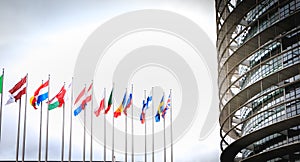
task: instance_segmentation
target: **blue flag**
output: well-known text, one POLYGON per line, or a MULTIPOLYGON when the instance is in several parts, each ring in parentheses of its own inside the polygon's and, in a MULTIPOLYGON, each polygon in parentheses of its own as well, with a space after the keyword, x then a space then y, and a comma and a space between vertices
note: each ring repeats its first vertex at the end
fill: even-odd
POLYGON ((48 92, 47 92, 43 94, 38 96, 37 101, 37 105, 39 106, 41 102, 42 102, 48 98, 48 92))
POLYGON ((147 110, 149 107, 149 105, 152 100, 152 96, 148 96, 147 99, 145 107, 147 110))
POLYGON ((82 106, 80 105, 79 107, 74 110, 74 116, 75 116, 79 115, 82 110, 82 106))
POLYGON ((74 110, 74 116, 76 116, 84 109, 87 104, 83 105, 81 104, 79 107, 74 110))
POLYGON ((159 122, 160 120, 160 115, 162 114, 164 107, 164 95, 163 95, 158 108, 157 113, 155 117, 156 122, 159 122))

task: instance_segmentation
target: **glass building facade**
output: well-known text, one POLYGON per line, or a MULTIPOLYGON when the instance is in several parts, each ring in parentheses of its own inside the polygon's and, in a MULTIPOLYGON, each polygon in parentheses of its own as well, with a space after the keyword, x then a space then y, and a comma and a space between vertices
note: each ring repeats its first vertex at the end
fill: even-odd
POLYGON ((220 106, 220 115, 219 120, 221 128, 220 132, 221 138, 220 146, 222 151, 220 159, 222 162, 239 161, 247 162, 250 161, 268 161, 272 162, 279 161, 300 161, 300 0, 216 0, 217 47, 218 59, 218 79, 220 106))

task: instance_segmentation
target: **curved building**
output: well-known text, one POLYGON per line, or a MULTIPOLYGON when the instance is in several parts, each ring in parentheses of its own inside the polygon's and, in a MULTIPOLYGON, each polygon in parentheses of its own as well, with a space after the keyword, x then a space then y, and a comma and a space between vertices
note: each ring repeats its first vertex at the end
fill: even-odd
POLYGON ((218 79, 220 106, 220 118, 219 116, 221 141, 220 145, 222 153, 220 158, 222 162, 241 161, 245 162, 252 161, 268 161, 272 162, 279 161, 300 161, 300 0, 216 0, 217 34, 218 70, 218 79))

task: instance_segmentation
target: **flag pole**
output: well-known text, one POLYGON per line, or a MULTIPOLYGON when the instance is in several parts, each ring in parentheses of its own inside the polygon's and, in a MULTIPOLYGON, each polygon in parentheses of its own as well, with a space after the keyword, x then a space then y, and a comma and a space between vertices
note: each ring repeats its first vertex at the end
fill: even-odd
MULTIPOLYGON (((41 101, 40 114, 40 121, 39 136, 39 149, 38 158, 38 162, 42 161, 41 160, 41 145, 42 131, 42 111, 43 113, 42 108, 43 110, 42 106, 42 102, 41 101)), ((42 79, 42 83, 43 85, 43 81, 42 79)))
POLYGON ((0 143, 1 141, 2 127, 2 114, 3 100, 3 90, 4 76, 4 67, 2 70, 2 85, 0 85, 1 87, 1 96, 0 111, 0 143))
MULTIPOLYGON (((61 156, 61 162, 65 161, 64 160, 64 136, 65 122, 65 102, 63 105, 63 114, 62 129, 62 141, 61 156)), ((65 86, 65 81, 64 83, 64 88, 65 86)))
MULTIPOLYGON (((86 138, 86 112, 83 108, 84 113, 83 111, 84 115, 84 127, 83 142, 83 162, 85 162, 85 152, 86 138)), ((86 85, 85 86, 86 88, 86 85)))
MULTIPOLYGON (((49 110, 48 110, 50 102, 49 103, 49 98, 48 96, 47 108, 47 115, 46 130, 46 149, 45 158, 45 162, 49 161, 48 160, 48 138, 49 124, 49 110)), ((50 73, 48 76, 49 85, 48 86, 48 95, 49 97, 50 95, 50 73)))
MULTIPOLYGON (((114 115, 113 117, 113 123, 112 136, 112 161, 114 162, 115 161, 114 150, 114 115)), ((113 111, 112 112, 116 111, 114 109, 115 109, 114 106, 114 101, 113 103, 113 111)), ((113 86, 114 88, 114 84, 113 82, 113 86)))
POLYGON ((71 94, 71 102, 70 106, 71 104, 70 109, 70 127, 69 142, 69 153, 68 162, 71 162, 71 157, 72 143, 72 120, 73 116, 72 112, 73 100, 73 78, 72 76, 72 81, 71 85, 72 83, 71 87, 72 85, 71 94))
POLYGON ((85 152, 86 138, 86 111, 82 110, 84 111, 84 129, 83 142, 83 162, 85 162, 85 152))
POLYGON ((152 87, 152 162, 154 162, 154 116, 155 118, 154 111, 154 87, 152 87))
MULTIPOLYGON (((104 162, 106 162, 106 115, 104 111, 103 118, 104 116, 104 162)), ((106 93, 106 88, 104 88, 104 109, 106 107, 105 103, 106 93)), ((105 111, 105 109, 103 110, 105 111)))
MULTIPOLYGON (((131 111, 132 115, 131 113, 132 117, 131 116, 132 127, 132 162, 134 162, 134 127, 133 123, 134 125, 133 118, 133 96, 132 98, 131 111)), ((132 97, 133 95, 133 85, 132 83, 131 87, 132 97)))
POLYGON ((65 122, 65 102, 63 105, 63 116, 62 131, 62 146, 61 150, 62 148, 61 153, 61 162, 65 161, 64 160, 64 132, 65 126, 64 128, 65 122))
POLYGON ((25 154, 25 149, 26 139, 25 141, 26 137, 26 125, 27 109, 27 97, 28 81, 28 72, 26 75, 26 87, 25 102, 24 119, 23 134, 23 139, 22 154, 22 162, 24 162, 25 154))
MULTIPOLYGON (((91 109, 90 111, 91 115, 90 113, 91 118, 91 122, 90 125, 91 129, 90 142, 90 162, 92 162, 93 156, 93 87, 91 91, 91 96, 92 94, 91 103, 91 109)), ((93 85, 93 81, 92 79, 92 83, 93 85)))
MULTIPOLYGON (((104 162, 106 162, 106 116, 105 111, 103 115, 104 119, 104 162)), ((106 93, 106 88, 104 88, 104 109, 106 107, 105 103, 106 93)))
POLYGON ((172 119, 172 108, 173 110, 172 105, 172 96, 171 92, 172 94, 172 89, 170 89, 170 128, 171 134, 170 132, 171 136, 171 162, 173 162, 173 134, 172 119))
MULTIPOLYGON (((144 112, 145 116, 145 120, 144 118, 145 122, 144 120, 145 126, 145 160, 143 161, 147 162, 147 131, 146 122, 147 124, 146 119, 146 107, 144 112)), ((146 91, 145 89, 144 92, 145 102, 147 102, 146 91)))
POLYGON ((164 162, 166 162, 166 138, 165 125, 165 115, 163 118, 163 128, 164 142, 164 162))
POLYGON ((19 108, 18 123, 18 127, 17 136, 16 151, 16 162, 18 162, 19 148, 19 143, 20 129, 20 125, 21 111, 21 99, 20 97, 19 104, 19 108))
MULTIPOLYGON (((125 119, 125 162, 127 162, 127 114, 126 112, 125 119)), ((126 89, 126 94, 127 92, 127 87, 126 89)), ((126 107, 127 102, 125 105, 126 107)), ((126 102, 126 99, 125 100, 126 102)))

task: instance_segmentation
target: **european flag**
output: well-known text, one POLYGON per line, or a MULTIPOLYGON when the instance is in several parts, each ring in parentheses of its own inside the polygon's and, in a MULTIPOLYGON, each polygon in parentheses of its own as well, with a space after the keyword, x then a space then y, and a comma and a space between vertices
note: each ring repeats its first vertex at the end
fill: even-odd
POLYGON ((43 94, 38 96, 37 99, 37 105, 39 106, 41 102, 42 102, 48 98, 48 92, 47 92, 43 94))
POLYGON ((156 117, 155 115, 155 120, 156 122, 160 122, 160 115, 157 111, 156 117))
POLYGON ((150 108, 149 107, 149 104, 152 100, 152 96, 148 96, 147 99, 146 105, 146 109, 150 108))
POLYGON ((160 120, 160 115, 162 114, 164 107, 164 95, 163 95, 158 108, 157 113, 155 117, 156 122, 159 122, 160 120))
POLYGON ((74 110, 74 116, 80 115, 79 114, 84 108, 87 104, 83 105, 82 103, 79 107, 74 110))

